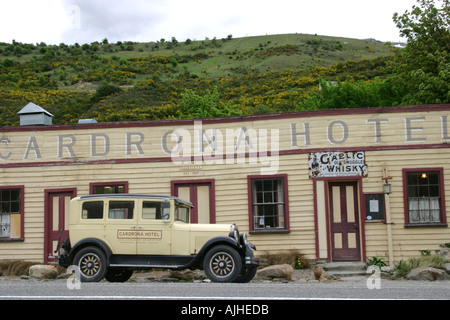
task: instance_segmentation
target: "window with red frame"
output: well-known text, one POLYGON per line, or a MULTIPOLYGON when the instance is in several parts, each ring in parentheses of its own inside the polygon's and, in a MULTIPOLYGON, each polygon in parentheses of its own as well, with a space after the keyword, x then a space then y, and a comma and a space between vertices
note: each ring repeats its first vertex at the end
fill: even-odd
POLYGON ((249 178, 249 182, 251 195, 251 231, 269 231, 286 230, 288 229, 286 196, 287 194, 285 177, 270 177, 265 178, 249 178))
POLYGON ((419 172, 405 171, 406 178, 407 214, 407 225, 436 225, 443 224, 443 197, 441 175, 441 171, 417 171, 419 172))
POLYGON ((23 210, 23 203, 22 199, 23 195, 23 188, 19 187, 13 187, 9 188, 0 188, 0 239, 6 240, 13 239, 18 239, 22 238, 23 210))

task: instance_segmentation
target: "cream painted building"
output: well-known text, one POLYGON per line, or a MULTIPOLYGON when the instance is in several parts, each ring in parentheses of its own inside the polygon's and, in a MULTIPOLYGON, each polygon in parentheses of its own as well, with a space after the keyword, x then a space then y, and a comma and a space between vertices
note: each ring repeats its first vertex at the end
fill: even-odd
POLYGON ((236 223, 260 252, 295 249, 313 260, 340 261, 365 261, 366 257, 380 256, 390 263, 421 254, 418 250, 434 250, 450 240, 446 209, 450 207, 450 105, 431 105, 365 109, 348 109, 213 119, 103 123, 83 123, 71 125, 27 125, 0 128, 0 259, 19 259, 47 262, 53 261, 53 251, 60 233, 67 238, 68 204, 71 197, 96 193, 115 193, 172 194, 193 202, 195 206, 192 217, 194 223, 236 223))

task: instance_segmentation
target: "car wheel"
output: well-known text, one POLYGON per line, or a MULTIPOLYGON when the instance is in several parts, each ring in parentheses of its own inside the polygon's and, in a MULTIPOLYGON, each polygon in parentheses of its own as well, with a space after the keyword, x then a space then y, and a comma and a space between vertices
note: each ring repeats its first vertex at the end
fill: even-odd
POLYGON ((87 247, 82 249, 75 255, 74 260, 74 264, 79 267, 81 280, 83 282, 97 282, 103 279, 105 275, 106 271, 106 259, 105 255, 102 250, 95 247, 87 247))
POLYGON ((243 268, 242 270, 238 277, 233 281, 236 283, 247 283, 251 281, 253 279, 257 272, 257 266, 249 266, 251 267, 243 268))
POLYGON ((133 273, 133 270, 124 268, 109 268, 105 275, 105 279, 110 282, 125 282, 130 279, 133 273))
POLYGON ((239 254, 234 248, 224 245, 214 247, 208 251, 205 257, 203 264, 204 270, 206 275, 211 281, 216 282, 233 282, 237 278, 241 271, 242 267, 242 262, 241 258, 239 254))

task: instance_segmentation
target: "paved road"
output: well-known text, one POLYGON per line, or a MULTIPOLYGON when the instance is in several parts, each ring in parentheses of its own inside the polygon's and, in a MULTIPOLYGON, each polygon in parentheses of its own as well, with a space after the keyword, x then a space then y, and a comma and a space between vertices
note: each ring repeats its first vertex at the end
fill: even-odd
MULTIPOLYGON (((100 317, 104 318, 114 310, 121 310, 117 317, 152 317, 156 314, 163 314, 165 319, 201 318, 218 319, 279 319, 282 314, 294 314, 301 318, 310 312, 320 316, 328 315, 332 316, 357 310, 355 306, 364 308, 363 318, 379 317, 381 311, 391 307, 383 306, 380 300, 408 300, 412 299, 429 300, 450 300, 450 281, 432 282, 382 280, 379 289, 368 289, 365 278, 358 281, 347 281, 328 283, 262 283, 254 282, 247 284, 185 283, 161 283, 157 282, 135 283, 129 282, 116 284, 107 282, 93 283, 82 283, 80 288, 68 289, 66 280, 44 281, 17 280, 13 281, 0 280, 0 306, 9 307, 15 310, 36 310, 35 299, 41 310, 50 311, 56 318, 67 317, 74 314, 95 319, 100 317), (366 305, 362 305, 363 300, 369 301, 366 305), (357 301, 352 305, 347 304, 357 301)), ((404 308, 397 301, 393 307, 401 309, 403 314, 407 313, 416 318, 416 308, 404 308)), ((415 300, 414 305, 419 309, 425 306, 419 306, 415 300)))
POLYGON ((43 281, 15 280, 11 281, 4 280, 0 281, 0 299, 5 300, 230 300, 228 299, 247 301, 270 300, 350 300, 407 299, 441 299, 450 300, 450 281, 438 281, 434 282, 420 281, 396 281, 382 280, 378 289, 368 289, 365 279, 357 280, 326 283, 259 283, 237 284, 195 283, 159 283, 155 282, 141 283, 110 283, 106 282, 94 283, 81 283, 79 288, 68 289, 67 280, 43 281))

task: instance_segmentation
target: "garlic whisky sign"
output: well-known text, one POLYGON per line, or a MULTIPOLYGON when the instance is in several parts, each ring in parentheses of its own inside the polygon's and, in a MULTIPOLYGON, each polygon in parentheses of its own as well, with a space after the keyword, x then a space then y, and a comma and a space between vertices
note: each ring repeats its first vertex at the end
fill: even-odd
POLYGON ((350 151, 344 152, 338 151, 340 152, 318 152, 309 154, 309 174, 311 178, 328 177, 355 176, 361 176, 366 177, 368 173, 368 169, 365 163, 365 156, 364 151, 350 151))

